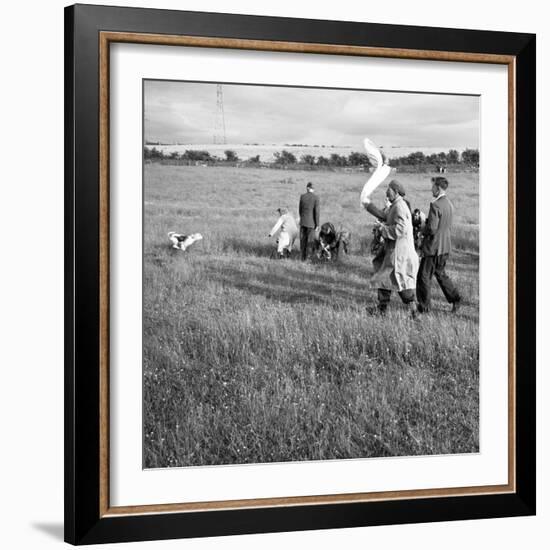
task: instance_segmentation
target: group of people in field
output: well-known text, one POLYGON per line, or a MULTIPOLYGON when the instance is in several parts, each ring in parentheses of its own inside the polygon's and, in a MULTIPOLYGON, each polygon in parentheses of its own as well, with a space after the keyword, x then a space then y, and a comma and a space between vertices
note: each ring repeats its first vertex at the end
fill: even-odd
POLYGON ((424 313, 430 311, 431 301, 431 284, 434 274, 448 302, 452 304, 452 311, 456 312, 460 308, 461 298, 460 293, 446 272, 446 263, 451 251, 451 233, 454 208, 446 193, 448 181, 444 176, 431 177, 432 198, 428 215, 423 229, 420 250, 420 261, 415 247, 411 208, 406 198, 405 188, 395 179, 389 183, 386 191, 387 203, 385 209, 380 209, 374 205, 368 197, 362 198, 363 207, 381 223, 380 229, 384 239, 383 253, 374 258, 375 272, 370 280, 378 295, 378 311, 385 312, 390 301, 392 291, 396 291, 405 305, 410 309, 413 315, 417 312, 424 313))
MULTIPOLYGON (((375 206, 367 195, 360 200, 366 211, 376 218, 382 243, 373 259, 375 271, 370 280, 371 287, 377 290, 377 312, 384 313, 388 309, 392 291, 397 292, 401 300, 413 315, 430 311, 431 303, 431 283, 434 275, 451 307, 455 313, 461 305, 461 295, 446 272, 446 265, 451 249, 451 233, 454 208, 446 193, 449 183, 444 176, 431 177, 432 198, 428 214, 421 232, 420 246, 417 253, 413 231, 413 215, 403 185, 395 179, 389 182, 386 192, 386 203, 383 209, 375 206)), ((278 254, 282 257, 289 256, 299 232, 302 261, 308 259, 319 228, 320 214, 320 201, 310 181, 299 201, 299 226, 287 208, 278 208, 280 216, 270 233, 270 237, 278 232, 278 254)))

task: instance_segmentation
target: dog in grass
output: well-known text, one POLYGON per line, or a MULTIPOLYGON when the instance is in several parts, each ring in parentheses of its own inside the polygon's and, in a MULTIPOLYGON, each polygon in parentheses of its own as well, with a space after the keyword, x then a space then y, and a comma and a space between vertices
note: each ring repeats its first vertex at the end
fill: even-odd
POLYGON ((172 244, 172 248, 179 249, 177 250, 185 251, 192 245, 196 242, 204 239, 200 233, 195 233, 188 235, 180 234, 172 231, 168 233, 169 240, 172 244))

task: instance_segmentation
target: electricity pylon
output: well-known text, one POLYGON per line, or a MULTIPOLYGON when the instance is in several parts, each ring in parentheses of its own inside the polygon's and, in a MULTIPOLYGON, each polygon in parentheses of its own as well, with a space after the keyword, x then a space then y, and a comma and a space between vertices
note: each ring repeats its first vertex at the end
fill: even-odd
POLYGON ((217 90, 216 113, 215 118, 214 129, 213 144, 226 144, 226 137, 225 118, 224 114, 223 93, 221 84, 217 84, 217 90))

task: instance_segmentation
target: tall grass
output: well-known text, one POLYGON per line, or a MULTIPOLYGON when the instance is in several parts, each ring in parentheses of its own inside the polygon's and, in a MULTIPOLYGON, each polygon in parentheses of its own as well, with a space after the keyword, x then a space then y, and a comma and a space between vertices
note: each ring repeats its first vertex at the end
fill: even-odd
MULTIPOLYGON (((339 175, 336 182, 327 174, 314 175, 322 201, 322 221, 345 224, 354 234, 351 255, 340 264, 315 264, 268 259, 274 243, 265 237, 277 217, 273 210, 282 203, 293 207, 311 173, 296 181, 279 181, 271 171, 147 165, 145 184, 144 339, 144 424, 145 468, 159 467, 474 452, 478 450, 478 283, 476 174, 461 175, 453 188, 472 195, 456 197, 459 249, 450 259, 450 273, 466 298, 461 314, 451 317, 439 291, 434 289, 435 312, 415 321, 406 316, 395 295, 387 317, 372 316, 367 309, 374 304, 375 291, 369 288, 370 258, 363 253, 372 221, 357 207, 357 190, 363 184, 356 174, 339 175), (166 231, 200 231, 205 238, 185 255, 167 247, 166 231)), ((429 201, 429 184, 420 175, 408 175, 403 181, 413 205, 429 201)))

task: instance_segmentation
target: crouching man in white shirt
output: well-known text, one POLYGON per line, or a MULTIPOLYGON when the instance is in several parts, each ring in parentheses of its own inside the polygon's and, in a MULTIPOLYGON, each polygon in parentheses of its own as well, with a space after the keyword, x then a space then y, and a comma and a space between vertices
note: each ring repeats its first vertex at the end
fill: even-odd
POLYGON ((277 251, 280 258, 289 257, 298 233, 298 228, 294 218, 287 208, 281 207, 276 210, 281 215, 269 234, 269 238, 273 236, 279 231, 279 234, 277 242, 277 251))

